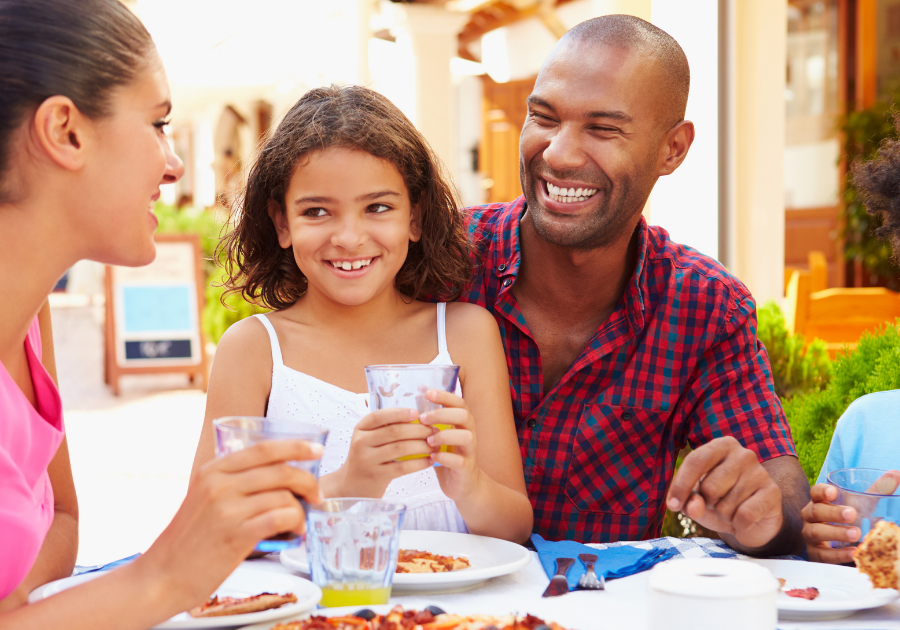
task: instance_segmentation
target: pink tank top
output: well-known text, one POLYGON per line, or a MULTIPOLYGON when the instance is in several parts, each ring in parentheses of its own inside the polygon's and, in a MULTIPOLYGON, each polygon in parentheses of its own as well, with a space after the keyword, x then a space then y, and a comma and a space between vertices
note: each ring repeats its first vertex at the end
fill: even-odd
POLYGON ((54 517, 54 496, 47 469, 63 438, 64 433, 61 402, 57 387, 41 363, 42 351, 38 322, 36 318, 27 332, 25 349, 39 410, 35 410, 4 367, 0 363, 0 599, 5 598, 24 580, 34 563, 54 517))

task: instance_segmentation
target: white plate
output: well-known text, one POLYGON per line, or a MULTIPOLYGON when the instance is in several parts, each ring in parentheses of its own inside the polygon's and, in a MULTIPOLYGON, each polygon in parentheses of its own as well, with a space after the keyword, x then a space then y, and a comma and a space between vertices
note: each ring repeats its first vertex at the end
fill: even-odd
POLYGON ((788 560, 755 560, 750 560, 770 570, 774 577, 786 580, 784 589, 816 587, 819 591, 819 597, 813 601, 788 596, 783 592, 779 592, 777 601, 780 617, 789 620, 816 620, 835 619, 848 616, 857 611, 883 606, 900 597, 900 593, 893 589, 874 589, 868 577, 854 567, 788 560))
MULTIPOLYGON (((470 568, 450 572, 421 574, 405 573, 394 574, 393 583, 393 593, 452 592, 466 590, 491 578, 511 574, 528 564, 531 558, 530 552, 520 545, 503 540, 488 537, 457 533, 431 531, 405 530, 400 533, 400 549, 425 551, 441 555, 466 557, 471 564, 470 568)), ((309 566, 304 545, 283 551, 280 555, 281 562, 288 568, 309 575, 309 566)))
MULTIPOLYGON (((275 609, 237 615, 203 618, 193 618, 185 611, 154 627, 155 630, 215 628, 226 628, 262 622, 278 620, 314 609, 322 596, 321 590, 308 580, 291 575, 258 570, 239 566, 216 591, 216 595, 228 597, 249 597, 263 592, 280 593, 293 593, 297 598, 297 602, 284 605, 275 609)), ((58 580, 35 589, 29 596, 29 602, 33 603, 52 596, 64 590, 99 577, 106 573, 96 572, 58 580)))

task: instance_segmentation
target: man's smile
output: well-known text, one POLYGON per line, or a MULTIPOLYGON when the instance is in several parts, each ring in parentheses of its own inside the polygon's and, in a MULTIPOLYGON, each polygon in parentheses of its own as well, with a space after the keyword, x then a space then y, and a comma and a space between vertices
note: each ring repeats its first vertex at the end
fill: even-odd
POLYGON ((563 181, 553 182, 539 176, 537 188, 543 206, 552 212, 569 213, 575 212, 593 204, 600 193, 599 189, 584 183, 563 181))

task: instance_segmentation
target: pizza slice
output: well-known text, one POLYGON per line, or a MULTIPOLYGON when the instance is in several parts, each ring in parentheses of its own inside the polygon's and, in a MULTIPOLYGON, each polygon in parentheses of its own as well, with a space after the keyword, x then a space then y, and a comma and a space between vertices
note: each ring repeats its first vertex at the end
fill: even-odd
POLYGON ((459 570, 471 567, 469 560, 464 557, 444 556, 424 551, 412 550, 400 550, 397 564, 396 573, 439 573, 459 570))
POLYGON ((270 630, 461 630, 549 630, 566 630, 554 622, 547 622, 532 615, 507 615, 501 616, 473 615, 465 616, 448 614, 440 610, 429 607, 423 610, 405 610, 398 605, 385 615, 380 615, 368 610, 361 610, 355 615, 335 617, 313 616, 303 620, 279 624, 270 630))
POLYGON ((876 523, 853 553, 854 561, 859 570, 869 576, 874 588, 885 588, 900 589, 900 582, 897 577, 900 573, 900 526, 888 521, 882 520, 876 523))
POLYGON ((194 618, 224 616, 250 613, 277 608, 288 603, 293 603, 297 601, 296 595, 290 593, 282 595, 270 593, 263 593, 258 595, 244 598, 222 597, 214 596, 209 598, 207 602, 190 610, 189 614, 194 618))

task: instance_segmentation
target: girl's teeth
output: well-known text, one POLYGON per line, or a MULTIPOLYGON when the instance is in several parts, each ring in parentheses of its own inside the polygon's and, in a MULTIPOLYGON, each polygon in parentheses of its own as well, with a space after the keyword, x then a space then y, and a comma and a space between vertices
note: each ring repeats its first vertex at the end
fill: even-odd
POLYGON ((353 260, 352 267, 355 271, 356 270, 362 267, 362 261, 358 260, 354 261, 353 260))
POLYGON ((345 270, 345 271, 356 270, 367 266, 371 263, 372 259, 363 259, 365 260, 345 261, 332 261, 331 263, 335 268, 345 270))
POLYGON ((345 270, 351 270, 352 268, 352 263, 351 263, 348 261, 344 261, 342 264, 342 268, 345 270))

